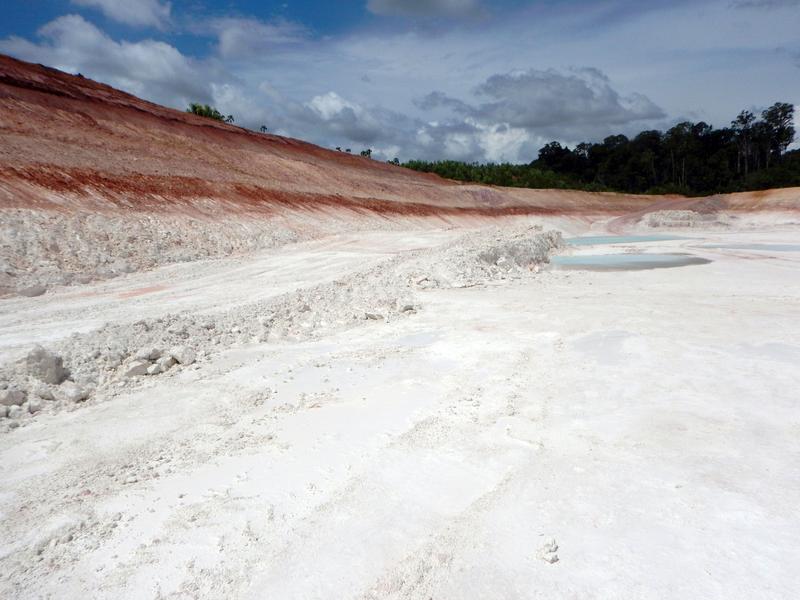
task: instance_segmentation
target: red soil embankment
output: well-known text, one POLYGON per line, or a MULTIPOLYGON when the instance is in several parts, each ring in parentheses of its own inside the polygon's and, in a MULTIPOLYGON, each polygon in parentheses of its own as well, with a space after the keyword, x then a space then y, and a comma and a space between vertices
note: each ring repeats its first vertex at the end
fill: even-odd
POLYGON ((276 209, 345 209, 389 215, 437 216, 623 212, 648 205, 653 199, 645 197, 544 190, 517 190, 461 184, 381 162, 323 148, 297 140, 255 132, 159 106, 85 78, 0 56, 0 207, 55 209, 90 207, 94 210, 122 209, 179 211, 209 209, 209 202, 220 202, 226 211, 271 212, 276 209))

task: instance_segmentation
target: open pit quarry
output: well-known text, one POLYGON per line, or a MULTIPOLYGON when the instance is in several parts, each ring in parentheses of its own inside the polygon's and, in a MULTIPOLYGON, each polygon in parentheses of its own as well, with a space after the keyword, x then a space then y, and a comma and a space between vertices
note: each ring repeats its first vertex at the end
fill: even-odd
POLYGON ((800 410, 800 188, 695 199, 469 186, 294 140, 250 131, 158 106, 81 77, 0 56, 0 598, 409 599, 628 598, 783 599, 800 597, 800 410))

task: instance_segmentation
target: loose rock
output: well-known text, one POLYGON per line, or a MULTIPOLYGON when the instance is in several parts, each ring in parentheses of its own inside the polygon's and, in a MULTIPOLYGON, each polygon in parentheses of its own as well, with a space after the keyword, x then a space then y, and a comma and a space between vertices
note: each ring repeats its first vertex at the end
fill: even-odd
POLYGON ((177 361, 171 356, 162 356, 157 362, 157 363, 163 373, 168 370, 175 365, 177 361))
POLYGON ((179 346, 171 348, 169 355, 182 365, 189 365, 195 362, 196 358, 195 352, 191 349, 185 346, 179 346))
POLYGON ((23 391, 15 389, 8 389, 0 391, 0 405, 7 406, 19 406, 25 401, 26 395, 23 391))
POLYGON ((19 290, 19 296, 30 297, 36 297, 45 294, 46 290, 44 286, 39 285, 35 285, 19 290))
POLYGON ((151 364, 147 369, 147 375, 156 375, 161 373, 162 369, 160 365, 158 364, 151 364))
POLYGON ((63 361, 60 356, 45 349, 37 344, 28 354, 25 360, 26 367, 29 375, 45 383, 57 385, 66 379, 68 373, 63 367, 63 361))
POLYGON ((547 563, 553 564, 559 561, 559 557, 556 553, 559 547, 555 539, 550 537, 539 549, 536 556, 547 563))
POLYGON ((147 375, 150 364, 148 361, 140 360, 136 360, 129 364, 127 368, 124 373, 124 377, 131 377, 147 375))
POLYGON ((135 354, 135 358, 139 360, 148 361, 154 361, 158 359, 162 356, 162 350, 155 348, 144 348, 135 354))
POLYGON ((60 397, 67 402, 76 403, 80 402, 88 398, 89 392, 72 381, 65 381, 60 387, 58 392, 60 397))
POLYGON ((40 383, 36 383, 30 391, 30 395, 40 398, 44 400, 50 401, 54 400, 54 396, 52 390, 47 386, 40 383))
POLYGON ((22 417, 27 411, 20 406, 15 406, 8 407, 8 417, 14 419, 18 419, 22 417))

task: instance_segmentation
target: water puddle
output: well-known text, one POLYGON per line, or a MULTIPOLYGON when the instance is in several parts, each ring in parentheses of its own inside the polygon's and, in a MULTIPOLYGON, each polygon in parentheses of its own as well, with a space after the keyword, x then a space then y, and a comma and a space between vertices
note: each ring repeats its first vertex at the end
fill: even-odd
POLYGON ((711 262, 710 260, 687 254, 606 254, 602 255, 551 256, 551 265, 560 270, 624 271, 642 270, 680 267, 685 266, 707 264, 711 262))
POLYGON ((664 241, 692 239, 680 236, 656 235, 630 235, 628 236, 590 236, 570 238, 565 239, 565 242, 570 245, 580 246, 593 245, 604 245, 664 241))
POLYGON ((707 244, 700 246, 701 248, 720 249, 747 250, 779 252, 800 252, 800 244, 780 244, 758 243, 733 243, 731 244, 707 244))

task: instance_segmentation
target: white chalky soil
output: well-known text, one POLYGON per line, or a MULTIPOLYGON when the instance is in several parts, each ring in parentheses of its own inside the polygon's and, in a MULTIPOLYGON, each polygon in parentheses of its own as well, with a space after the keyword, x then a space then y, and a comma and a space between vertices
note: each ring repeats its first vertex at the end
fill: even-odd
MULTIPOLYGON (((800 598, 800 468, 800 253, 698 247, 711 242, 798 244, 800 234, 790 229, 721 234, 694 229, 693 239, 637 243, 636 252, 688 252, 713 262, 671 269, 607 272, 557 271, 475 285, 414 290, 415 308, 395 319, 373 319, 317 337, 238 341, 93 404, 32 417, 24 425, 0 435, 0 596, 10 598, 592 598, 800 598)), ((360 244, 316 243, 248 258, 182 265, 37 297, 0 300, 0 349, 9 355, 32 343, 54 343, 74 331, 88 332, 109 320, 121 322, 183 309, 208 314, 373 266, 403 251, 450 242, 452 232, 364 234, 360 244)), ((597 253, 590 247, 564 252, 597 253)))

